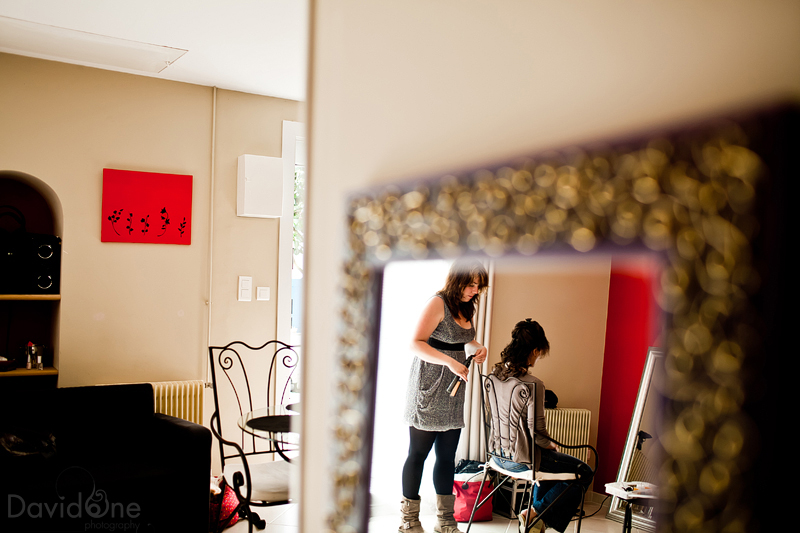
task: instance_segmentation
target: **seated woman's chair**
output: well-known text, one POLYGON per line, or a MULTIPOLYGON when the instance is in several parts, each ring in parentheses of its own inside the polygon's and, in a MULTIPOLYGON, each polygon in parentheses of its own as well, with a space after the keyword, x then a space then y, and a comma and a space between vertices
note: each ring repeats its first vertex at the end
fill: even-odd
POLYGON ((210 419, 210 428, 219 443, 220 457, 225 481, 235 492, 239 500, 239 508, 222 522, 210 526, 216 531, 226 528, 237 515, 248 520, 250 533, 254 525, 262 530, 266 523, 251 508, 290 503, 289 484, 297 466, 291 463, 291 452, 297 450, 290 431, 290 411, 285 412, 279 407, 299 401, 293 394, 293 375, 299 361, 297 348, 274 339, 256 348, 238 341, 222 346, 210 346, 209 353, 215 410, 210 419), (260 430, 243 430, 238 423, 244 417, 260 410, 265 416, 247 422, 265 424, 260 430))
MULTIPOLYGON (((481 500, 476 499, 467 529, 468 533, 476 510, 482 505, 510 478, 525 481, 526 485, 522 503, 528 502, 528 518, 525 531, 530 531, 532 527, 547 516, 547 512, 574 486, 581 490, 581 501, 576 533, 580 533, 586 487, 581 482, 580 475, 571 473, 555 473, 536 471, 534 458, 535 450, 533 435, 517 431, 523 414, 528 413, 528 403, 534 401, 536 384, 521 381, 516 378, 507 378, 513 385, 510 401, 507 408, 501 408, 497 395, 498 384, 502 381, 493 375, 481 376, 483 381, 482 412, 487 440, 487 460, 484 467, 484 475, 478 494, 482 494, 482 489, 490 470, 498 473, 500 479, 491 493, 481 500), (564 481, 569 483, 568 487, 563 491, 542 511, 532 518, 534 486, 543 481, 564 481), (525 460, 512 460, 517 445, 516 438, 527 438, 530 457, 525 460)), ((597 466, 597 451, 589 444, 573 446, 565 445, 546 437, 560 447, 566 449, 577 449, 586 448, 592 450, 595 463, 591 468, 593 474, 597 466)))

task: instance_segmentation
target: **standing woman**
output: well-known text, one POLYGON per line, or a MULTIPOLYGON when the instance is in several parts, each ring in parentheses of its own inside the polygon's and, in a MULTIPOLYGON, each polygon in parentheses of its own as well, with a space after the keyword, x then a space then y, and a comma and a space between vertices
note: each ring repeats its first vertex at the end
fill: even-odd
POLYGON ((419 519, 420 503, 419 492, 425 461, 431 449, 435 447, 436 461, 432 472, 437 501, 437 524, 433 531, 443 533, 459 533, 454 516, 454 502, 453 487, 456 452, 461 430, 465 426, 463 418, 465 387, 460 386, 452 397, 446 390, 455 376, 467 381, 469 370, 466 364, 465 346, 470 346, 476 363, 482 364, 487 354, 486 348, 475 341, 475 329, 472 321, 481 294, 488 287, 488 273, 478 260, 463 260, 454 262, 449 272, 444 288, 428 301, 417 324, 412 345, 415 356, 410 372, 404 417, 409 426, 410 437, 409 452, 402 473, 403 499, 401 503, 402 521, 398 531, 404 533, 424 533, 419 519))

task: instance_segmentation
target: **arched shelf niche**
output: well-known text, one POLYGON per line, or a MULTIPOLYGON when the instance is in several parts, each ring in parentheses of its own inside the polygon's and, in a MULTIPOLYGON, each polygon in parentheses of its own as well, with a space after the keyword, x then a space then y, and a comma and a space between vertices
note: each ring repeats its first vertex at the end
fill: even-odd
MULTIPOLYGON (((17 370, 0 372, 0 378, 24 377, 26 382, 35 377, 48 377, 47 382, 56 383, 59 363, 60 317, 60 294, 0 294, 0 355, 10 359, 16 359, 17 370), (23 348, 29 342, 44 346, 43 355, 44 370, 26 369, 23 348)), ((24 217, 24 230, 29 233, 60 236, 63 240, 63 214, 61 202, 53 189, 39 178, 19 171, 0 170, 0 206, 12 206, 20 211, 24 217)), ((13 232, 22 229, 16 217, 5 216, 0 218, 0 231, 13 232)))
POLYGON ((0 171, 0 205, 15 205, 17 201, 23 206, 31 209, 31 216, 26 216, 27 230, 34 233, 41 233, 62 236, 63 226, 63 216, 61 203, 55 191, 42 180, 31 175, 15 171, 0 171))

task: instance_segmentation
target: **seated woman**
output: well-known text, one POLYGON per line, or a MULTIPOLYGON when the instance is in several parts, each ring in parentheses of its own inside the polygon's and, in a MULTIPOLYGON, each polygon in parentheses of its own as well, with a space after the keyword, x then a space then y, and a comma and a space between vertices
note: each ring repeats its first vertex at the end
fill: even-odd
MULTIPOLYGON (((528 404, 527 412, 519 413, 521 417, 517 430, 527 432, 516 440, 517 445, 512 457, 513 461, 526 462, 532 461, 529 445, 532 439, 534 447, 533 462, 536 471, 556 473, 576 473, 580 475, 580 483, 585 491, 591 482, 593 475, 592 469, 585 463, 574 457, 558 451, 558 446, 550 440, 546 425, 544 407, 545 386, 541 380, 529 373, 537 360, 549 353, 550 345, 540 324, 530 319, 516 323, 512 335, 512 341, 502 350, 500 362, 495 365, 492 374, 502 381, 497 384, 497 401, 501 410, 508 409, 514 384, 508 378, 517 378, 531 388, 535 385, 535 395, 528 404)), ((542 531, 548 527, 564 532, 582 499, 581 488, 572 486, 545 515, 546 527, 541 519, 531 531, 542 531)), ((533 515, 530 522, 571 485, 568 481, 543 481, 533 487, 533 515)), ((523 465, 501 460, 506 470, 528 468, 523 465)), ((520 531, 524 531, 527 509, 519 514, 520 531)))

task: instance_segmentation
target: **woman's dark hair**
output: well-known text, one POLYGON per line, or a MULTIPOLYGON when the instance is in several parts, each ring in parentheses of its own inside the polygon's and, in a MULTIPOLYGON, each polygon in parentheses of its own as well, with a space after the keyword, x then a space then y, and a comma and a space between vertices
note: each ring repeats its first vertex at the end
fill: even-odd
POLYGON ((535 350, 539 350, 542 355, 549 353, 550 345, 540 324, 529 318, 517 323, 512 332, 512 341, 501 351, 501 360, 494 366, 494 373, 498 378, 503 379, 510 377, 519 377, 525 374, 530 365, 529 360, 531 353, 535 350))
POLYGON ((488 287, 488 273, 482 263, 475 259, 462 259, 454 262, 450 268, 444 288, 437 293, 443 300, 454 317, 461 315, 464 319, 471 321, 480 298, 480 294, 488 287), (466 302, 462 301, 463 292, 473 281, 477 276, 478 282, 478 292, 471 300, 466 302))

